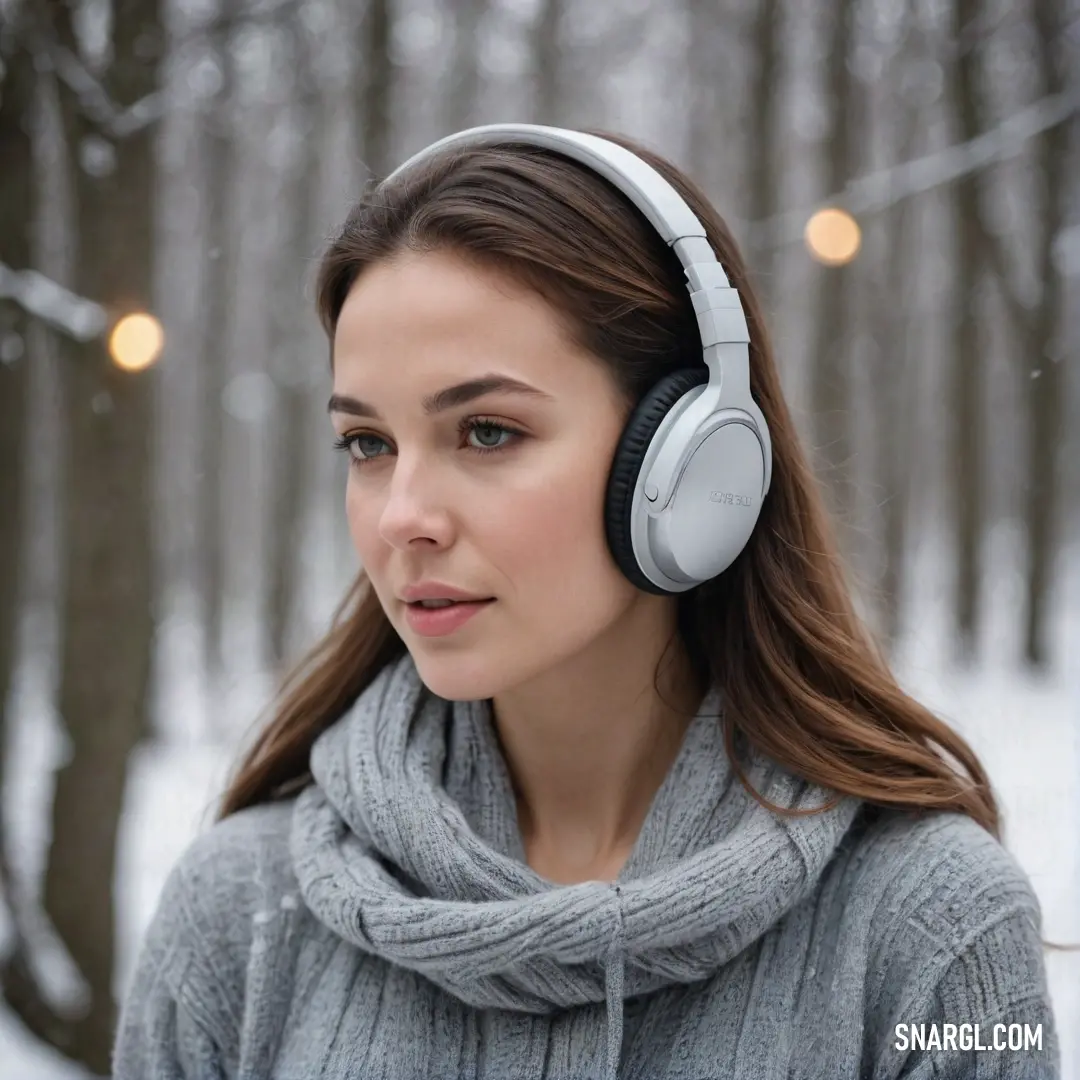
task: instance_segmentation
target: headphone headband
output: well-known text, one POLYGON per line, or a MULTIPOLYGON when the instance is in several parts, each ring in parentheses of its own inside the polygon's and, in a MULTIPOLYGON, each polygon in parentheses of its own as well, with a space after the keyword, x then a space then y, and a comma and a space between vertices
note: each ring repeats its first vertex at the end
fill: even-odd
POLYGON ((502 142, 516 142, 548 149, 587 165, 621 190, 642 211, 669 246, 684 237, 706 238, 705 229, 686 203, 665 178, 637 155, 617 144, 593 135, 548 126, 506 123, 474 127, 444 137, 413 156, 392 172, 387 179, 391 180, 410 169, 413 164, 444 149, 462 146, 476 146, 502 142))
MULTIPOLYGON (((750 336, 741 304, 710 244, 704 226, 676 190, 660 173, 636 154, 615 143, 591 134, 541 125, 507 123, 479 126, 446 136, 409 158, 388 176, 386 182, 398 179, 417 163, 445 149, 514 142, 548 149, 586 165, 609 181, 641 211, 678 258, 684 270, 698 322, 705 362, 712 368, 711 346, 730 344, 749 344, 750 336)), ((723 390, 749 394, 749 374, 747 349, 717 351, 715 361, 722 361, 723 390)))

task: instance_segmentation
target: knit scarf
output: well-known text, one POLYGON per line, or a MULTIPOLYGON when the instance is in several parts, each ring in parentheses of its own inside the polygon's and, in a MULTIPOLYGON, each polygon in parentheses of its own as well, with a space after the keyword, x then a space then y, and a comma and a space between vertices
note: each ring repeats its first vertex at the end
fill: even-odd
MULTIPOLYGON (((614 1080, 621 1050, 624 997, 707 978, 757 939, 812 890, 858 809, 858 800, 844 798, 831 810, 802 817, 783 817, 757 803, 734 775, 723 746, 719 692, 708 692, 652 805, 631 855, 615 882, 550 883, 525 862, 510 776, 495 733, 490 701, 447 702, 425 688, 408 653, 382 671, 338 722, 319 737, 311 755, 312 784, 298 797, 293 823, 292 858, 304 901, 318 919, 357 948, 422 975, 469 1006, 544 1013, 592 1002, 606 1002, 606 1078, 614 1080)), ((758 792, 777 805, 798 809, 822 806, 835 794, 794 777, 757 755, 748 762, 749 778, 758 792)))

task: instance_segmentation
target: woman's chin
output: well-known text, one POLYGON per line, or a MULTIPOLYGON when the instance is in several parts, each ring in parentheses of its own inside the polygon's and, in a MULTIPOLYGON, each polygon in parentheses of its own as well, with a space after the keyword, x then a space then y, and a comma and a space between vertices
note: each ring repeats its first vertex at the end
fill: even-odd
POLYGON ((437 696, 449 701, 478 701, 493 697, 505 684, 505 679, 497 676, 486 658, 476 657, 473 662, 461 655, 432 656, 426 653, 422 642, 418 647, 409 646, 416 668, 424 685, 437 696))

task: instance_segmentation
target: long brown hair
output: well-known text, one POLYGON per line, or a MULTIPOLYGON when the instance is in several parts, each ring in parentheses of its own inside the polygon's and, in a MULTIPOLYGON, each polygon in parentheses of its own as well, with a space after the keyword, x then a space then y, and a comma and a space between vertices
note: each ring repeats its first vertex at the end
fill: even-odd
MULTIPOLYGON (((638 153, 672 183, 706 227, 710 243, 740 295, 750 327, 750 386, 771 430, 774 463, 771 487, 750 542, 726 573, 677 597, 678 633, 697 671, 723 694, 725 739, 738 775, 750 787, 734 744, 742 739, 796 775, 872 804, 915 811, 948 810, 966 814, 1000 839, 999 811, 986 773, 968 743, 901 688, 856 611, 829 517, 782 392, 767 328, 745 264, 730 231, 702 193, 669 162, 622 136, 596 132, 638 153)), ((546 297, 576 340, 606 364, 625 398, 627 412, 665 373, 702 362, 696 319, 678 260, 636 209, 595 172, 548 151, 509 142, 431 156, 401 179, 375 186, 354 208, 322 259, 317 288, 318 311, 331 343, 345 297, 363 269, 404 250, 446 249, 512 276, 546 297)), ((308 759, 314 739, 344 712, 384 666, 406 650, 362 572, 340 608, 329 633, 286 681, 270 722, 244 757, 223 801, 221 816, 293 793, 309 782, 308 759)))

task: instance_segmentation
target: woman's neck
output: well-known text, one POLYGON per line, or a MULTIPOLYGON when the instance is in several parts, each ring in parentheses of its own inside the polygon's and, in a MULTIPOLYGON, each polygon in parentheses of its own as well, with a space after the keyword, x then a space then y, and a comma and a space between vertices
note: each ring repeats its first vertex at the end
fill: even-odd
POLYGON ((615 879, 632 850, 655 795, 677 755, 686 730, 701 703, 706 689, 693 674, 683 649, 671 648, 654 684, 654 676, 666 639, 651 648, 630 652, 625 640, 606 649, 603 643, 542 678, 499 697, 494 702, 495 723, 517 794, 518 823, 528 864, 545 878, 561 883, 615 879))

